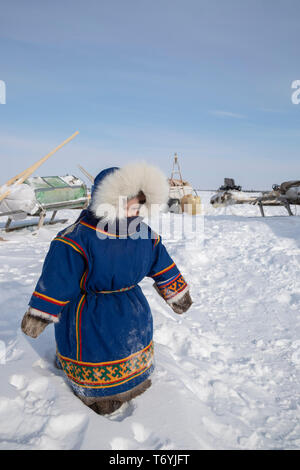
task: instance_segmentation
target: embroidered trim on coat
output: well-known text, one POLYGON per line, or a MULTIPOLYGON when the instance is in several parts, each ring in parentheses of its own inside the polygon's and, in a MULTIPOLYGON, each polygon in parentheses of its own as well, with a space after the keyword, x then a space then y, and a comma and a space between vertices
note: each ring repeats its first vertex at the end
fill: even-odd
POLYGON ((170 281, 170 280, 156 284, 159 290, 162 297, 167 301, 169 300, 185 289, 187 286, 187 284, 184 279, 180 272, 177 276, 170 281))
POLYGON ((36 297, 54 304, 58 305, 63 306, 70 302, 71 301, 61 301, 45 295, 40 293, 36 291, 34 291, 32 295, 36 297))
POLYGON ((124 292, 130 290, 136 286, 136 284, 132 285, 128 287, 125 287, 117 290, 103 291, 105 290, 101 291, 96 291, 96 293, 108 294, 115 293, 119 293, 124 292))
POLYGON ((76 312, 76 332, 77 352, 77 360, 81 360, 82 356, 82 346, 81 325, 81 320, 83 308, 86 300, 86 294, 83 294, 78 304, 76 312))
POLYGON ((164 273, 168 271, 174 267, 175 267, 175 263, 174 261, 171 265, 164 269, 153 275, 151 276, 154 277, 155 277, 164 273))
MULTIPOLYGON (((80 289, 85 290, 86 283, 89 271, 88 259, 86 254, 82 247, 78 243, 73 240, 69 238, 64 236, 65 237, 58 237, 54 238, 55 241, 59 241, 64 243, 72 247, 76 251, 80 253, 84 258, 86 262, 86 269, 81 278, 80 283, 80 289)), ((78 304, 76 311, 76 331, 77 353, 77 359, 80 360, 82 353, 82 345, 81 324, 81 320, 82 312, 85 302, 85 293, 81 298, 78 304)))
POLYGON ((83 255, 87 262, 87 258, 86 254, 82 248, 78 243, 71 239, 67 237, 57 237, 52 241, 60 241, 69 245, 78 252, 83 255))
POLYGON ((153 364, 154 351, 153 348, 153 341, 145 348, 123 359, 115 361, 99 363, 88 363, 67 358, 57 353, 60 363, 64 371, 67 375, 69 379, 78 385, 88 388, 107 388, 121 385, 131 380, 140 375, 150 368, 153 364))
POLYGON ((118 238, 126 238, 131 236, 134 235, 135 232, 134 232, 131 234, 116 234, 110 233, 104 230, 100 229, 97 227, 91 225, 85 222, 81 221, 80 220, 80 224, 96 231, 106 235, 118 238))
POLYGON ((155 238, 154 246, 153 247, 157 246, 159 244, 160 240, 160 236, 158 234, 156 240, 155 238))

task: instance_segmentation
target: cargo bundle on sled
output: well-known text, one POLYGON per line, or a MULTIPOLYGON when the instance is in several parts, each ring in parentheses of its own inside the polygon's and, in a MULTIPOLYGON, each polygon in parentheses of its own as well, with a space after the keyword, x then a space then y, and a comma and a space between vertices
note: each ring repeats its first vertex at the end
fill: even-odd
POLYGON ((54 219, 59 209, 82 209, 88 205, 89 197, 87 188, 83 181, 73 175, 41 177, 32 175, 38 168, 56 152, 75 137, 79 133, 77 131, 44 157, 5 183, 0 189, 0 217, 6 217, 7 219, 4 229, 9 231, 30 226, 26 224, 21 225, 18 223, 11 226, 12 222, 24 219, 28 217, 38 217, 38 221, 33 225, 37 225, 39 229, 45 222, 46 212, 52 211, 51 219, 48 223, 63 222, 54 219))

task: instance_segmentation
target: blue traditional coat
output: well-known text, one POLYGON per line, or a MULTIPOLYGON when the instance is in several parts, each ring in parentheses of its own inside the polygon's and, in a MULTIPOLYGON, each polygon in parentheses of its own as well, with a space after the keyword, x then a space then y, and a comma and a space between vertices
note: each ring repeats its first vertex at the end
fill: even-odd
POLYGON ((117 229, 114 233, 99 227, 99 221, 90 210, 85 210, 75 224, 58 233, 51 243, 49 251, 45 259, 41 275, 29 303, 31 307, 49 315, 55 323, 55 333, 58 361, 76 394, 87 396, 111 396, 131 389, 146 380, 154 369, 153 322, 149 305, 139 285, 143 278, 147 276, 153 279, 163 298, 168 302, 187 289, 187 285, 176 265, 169 255, 159 235, 155 234, 140 218, 127 218, 126 233, 117 229), (135 228, 131 229, 132 221, 135 228))

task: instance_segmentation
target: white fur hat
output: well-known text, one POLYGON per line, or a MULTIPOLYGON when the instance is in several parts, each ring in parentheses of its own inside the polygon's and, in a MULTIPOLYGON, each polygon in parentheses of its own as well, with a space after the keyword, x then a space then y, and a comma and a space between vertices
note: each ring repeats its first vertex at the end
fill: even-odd
POLYGON ((98 218, 105 216, 109 220, 120 219, 125 218, 125 207, 127 200, 136 196, 141 190, 146 197, 146 203, 142 205, 140 212, 140 216, 145 216, 149 210, 153 215, 153 212, 158 210, 158 206, 167 203, 169 194, 169 185, 166 177, 158 167, 150 165, 145 162, 132 162, 121 168, 114 168, 110 173, 105 175, 99 182, 93 192, 90 208, 94 215, 98 218))

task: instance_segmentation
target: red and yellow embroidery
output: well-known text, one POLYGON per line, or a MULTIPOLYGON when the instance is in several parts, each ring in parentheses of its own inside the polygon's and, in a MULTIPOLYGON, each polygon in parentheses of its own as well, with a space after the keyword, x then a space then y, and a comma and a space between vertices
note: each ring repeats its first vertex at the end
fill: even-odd
POLYGON ((81 224, 100 233, 105 234, 105 235, 114 237, 118 238, 122 238, 133 235, 135 233, 129 234, 116 234, 108 232, 97 227, 91 225, 85 222, 81 221, 80 224, 81 224))
POLYGON ((88 363, 80 361, 76 361, 65 357, 57 353, 58 358, 65 373, 66 373, 70 380, 83 387, 94 388, 107 388, 121 385, 137 377, 147 371, 153 364, 153 358, 154 354, 152 340, 151 343, 145 348, 123 359, 115 361, 98 363, 88 363))
MULTIPOLYGON (((86 269, 81 278, 80 283, 80 288, 85 291, 86 282, 89 270, 88 267, 88 259, 86 254, 82 247, 78 243, 73 240, 69 238, 64 236, 65 237, 57 237, 53 240, 62 242, 72 247, 76 251, 80 253, 85 259, 86 263, 86 269)), ((77 353, 77 359, 80 360, 82 352, 81 329, 81 320, 82 312, 85 302, 85 293, 81 298, 78 304, 76 311, 76 331, 77 353)))
POLYGON ((160 236, 158 234, 156 239, 155 240, 153 248, 154 247, 155 247, 159 244, 160 240, 160 236))
POLYGON ((86 300, 86 294, 83 294, 81 297, 77 307, 76 314, 76 333, 77 353, 77 360, 81 360, 82 354, 82 348, 81 327, 81 321, 83 308, 86 300))
POLYGON ((152 277, 155 277, 164 273, 170 270, 174 267, 175 267, 175 263, 173 262, 171 265, 164 269, 153 275, 152 277))
POLYGON ((68 301, 61 301, 45 295, 40 293, 34 290, 33 295, 34 296, 43 300, 47 301, 56 305, 63 306, 70 302, 68 301))
POLYGON ((87 268, 83 275, 80 282, 80 287, 83 291, 85 288, 86 282, 88 271, 88 270, 87 268))
POLYGON ((187 286, 187 284, 184 279, 182 275, 179 273, 176 277, 163 283, 158 283, 157 286, 162 296, 165 300, 168 300, 184 290, 187 286))
POLYGON ((86 254, 83 249, 78 243, 71 239, 67 237, 57 237, 52 241, 59 241, 69 245, 70 246, 78 252, 83 255, 87 262, 87 258, 86 254))
MULTIPOLYGON (((88 268, 88 259, 86 254, 82 247, 78 243, 66 236, 61 236, 63 237, 58 237, 54 238, 54 241, 59 241, 68 245, 72 247, 72 248, 83 256, 86 262, 86 269, 81 278, 80 283, 80 289, 85 290, 86 281, 88 276, 89 269, 88 268)), ((77 359, 79 360, 81 359, 82 351, 81 324, 81 320, 83 308, 86 300, 86 294, 83 294, 80 299, 76 311, 76 332, 77 354, 77 359)))
POLYGON ((136 286, 136 284, 128 287, 126 287, 116 290, 106 291, 95 291, 98 293, 106 294, 115 293, 124 292, 130 290, 136 286))

